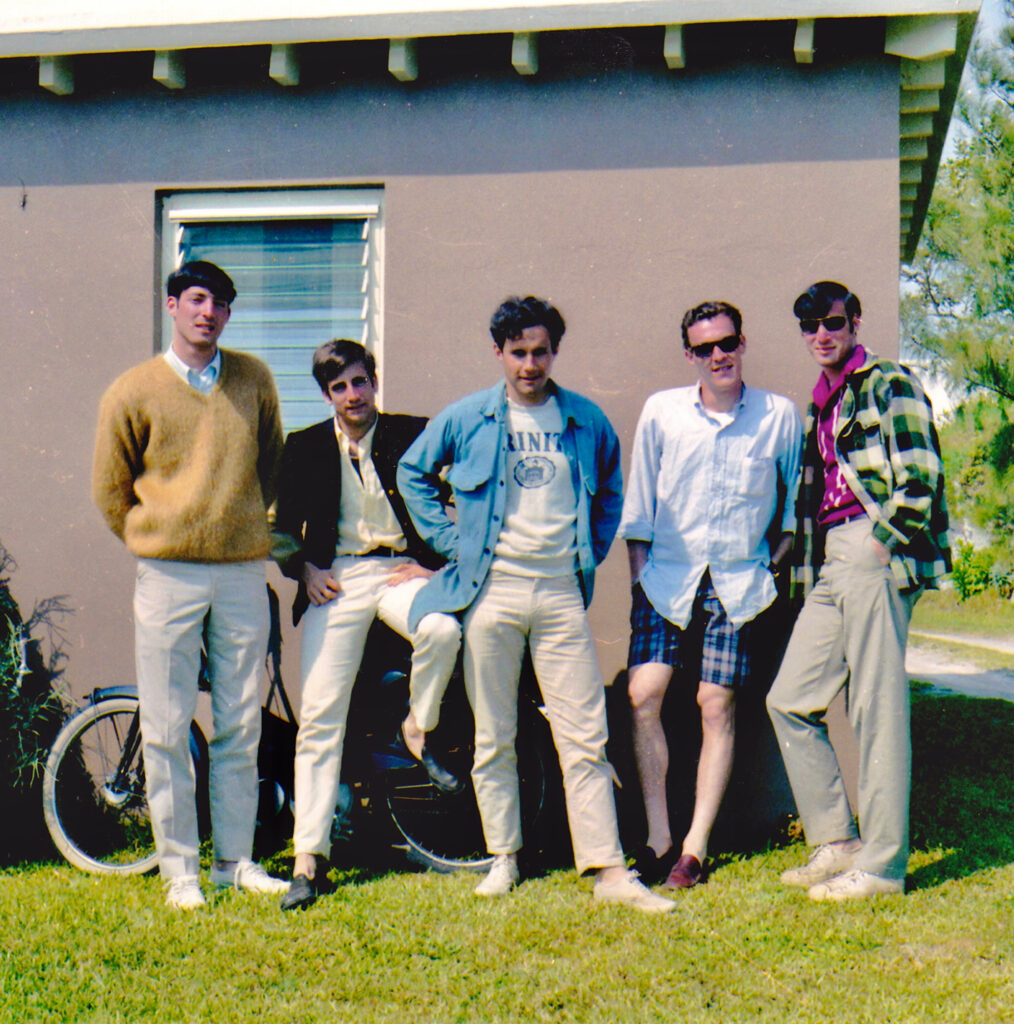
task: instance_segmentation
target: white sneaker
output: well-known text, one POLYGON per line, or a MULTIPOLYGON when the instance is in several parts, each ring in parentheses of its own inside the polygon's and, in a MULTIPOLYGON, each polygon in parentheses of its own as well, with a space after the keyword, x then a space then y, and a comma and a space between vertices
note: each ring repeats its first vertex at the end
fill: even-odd
POLYGON ((229 867, 221 868, 213 866, 210 873, 211 883, 219 887, 228 887, 243 891, 261 894, 281 894, 288 890, 289 885, 287 881, 269 875, 261 865, 248 859, 241 859, 229 867))
POLYGON ((193 910, 205 906, 206 901, 200 888, 198 875, 184 875, 170 878, 167 883, 165 901, 168 907, 183 910, 193 910))
POLYGON ((487 875, 476 887, 474 891, 477 895, 485 897, 498 897, 506 895, 519 883, 519 871, 515 859, 509 855, 497 855, 487 875))
POLYGON ((805 865, 784 871, 780 877, 783 884, 808 888, 850 870, 863 847, 860 838, 821 845, 816 848, 805 865))
POLYGON ((815 885, 808 889, 808 896, 816 901, 859 899, 886 894, 900 894, 904 892, 904 881, 882 877, 862 870, 852 870, 815 885))
POLYGON ((637 872, 629 871, 616 881, 604 882, 598 881, 594 884, 593 895, 596 900, 621 903, 649 913, 670 913, 675 907, 674 901, 652 892, 638 880, 637 872))

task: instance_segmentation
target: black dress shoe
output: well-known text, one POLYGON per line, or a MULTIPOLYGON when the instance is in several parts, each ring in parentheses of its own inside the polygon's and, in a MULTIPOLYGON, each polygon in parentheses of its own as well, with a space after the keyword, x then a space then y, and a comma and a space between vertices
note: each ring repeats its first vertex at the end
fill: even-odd
POLYGON ((646 845, 637 850, 630 868, 637 872, 643 884, 650 886, 661 882, 667 877, 675 859, 675 852, 672 847, 660 856, 656 856, 652 847, 646 845))
POLYGON ((291 882, 289 889, 280 899, 280 908, 284 911, 308 908, 316 901, 319 891, 316 878, 310 879, 304 874, 295 874, 291 882))
POLYGON ((403 728, 399 726, 395 741, 395 747, 424 768, 433 785, 442 791, 455 794, 464 788, 464 784, 450 771, 438 763, 424 744, 419 758, 409 749, 404 737, 403 728))

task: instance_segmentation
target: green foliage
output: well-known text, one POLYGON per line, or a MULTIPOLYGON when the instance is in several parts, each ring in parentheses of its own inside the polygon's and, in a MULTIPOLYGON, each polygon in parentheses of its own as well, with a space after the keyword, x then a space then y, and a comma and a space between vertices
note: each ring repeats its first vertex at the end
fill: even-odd
POLYGON ((952 576, 952 583, 960 601, 965 601, 977 595, 992 592, 1003 598, 1009 598, 1011 593, 1011 571, 1009 561, 1004 560, 1005 550, 993 548, 977 548, 964 541, 958 541, 952 576))
POLYGON ((993 396, 978 394, 958 407, 951 418, 942 425, 940 433, 944 458, 949 507, 954 519, 968 522, 998 538, 1010 538, 1014 532, 1014 426, 1008 417, 1008 409, 993 396))
MULTIPOLYGON (((996 533, 1009 532, 1014 515, 1010 470, 1014 459, 1014 429, 1009 421, 1014 395, 1014 34, 1014 2, 1006 0, 1004 7, 1009 20, 997 39, 977 38, 966 69, 966 80, 956 113, 961 129, 953 158, 941 166, 913 264, 904 268, 901 306, 903 338, 914 345, 951 384, 956 396, 970 400, 969 418, 978 421, 981 432, 965 449, 970 458, 963 468, 970 490, 952 481, 958 516, 968 516, 968 509, 981 502, 984 510, 971 518, 996 533)), ((968 422, 959 426, 957 433, 969 432, 968 422)))
POLYGON ((8 573, 14 569, 14 563, 7 551, 0 544, 0 819, 18 822, 18 827, 0 847, 0 863, 14 861, 49 849, 41 814, 41 777, 50 746, 64 719, 64 704, 55 686, 60 675, 59 664, 63 657, 57 644, 47 660, 33 631, 48 628, 52 640, 55 617, 65 610, 59 599, 52 599, 37 607, 25 621, 10 590, 8 573))

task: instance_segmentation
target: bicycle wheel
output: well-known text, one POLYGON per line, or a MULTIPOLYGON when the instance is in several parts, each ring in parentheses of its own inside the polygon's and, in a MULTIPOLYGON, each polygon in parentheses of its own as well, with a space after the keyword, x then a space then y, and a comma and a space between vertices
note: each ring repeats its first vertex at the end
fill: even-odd
POLYGON ((71 864, 91 873, 130 875, 154 870, 158 862, 150 822, 145 791, 137 699, 130 697, 115 697, 95 703, 76 714, 60 732, 50 752, 43 781, 43 807, 46 824, 55 846, 71 864))
MULTIPOLYGON (((414 764, 384 772, 387 808, 394 827, 406 843, 401 848, 408 859, 429 869, 444 872, 466 870, 479 872, 488 870, 494 857, 487 853, 480 817, 470 776, 474 749, 470 742, 448 747, 440 760, 467 784, 457 793, 442 792, 430 783, 424 769, 414 764)), ((519 717, 518 768, 522 824, 526 840, 533 839, 547 803, 549 776, 547 758, 554 756, 547 726, 536 708, 523 701, 519 717)))

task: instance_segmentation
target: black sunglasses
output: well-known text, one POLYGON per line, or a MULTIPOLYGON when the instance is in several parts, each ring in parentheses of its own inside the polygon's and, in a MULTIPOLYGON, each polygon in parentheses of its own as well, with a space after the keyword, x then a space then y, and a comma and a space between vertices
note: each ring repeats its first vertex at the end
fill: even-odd
POLYGON ((827 331, 832 332, 839 330, 847 324, 848 317, 840 315, 834 315, 821 318, 812 318, 800 319, 800 328, 802 333, 807 334, 815 334, 822 323, 827 331))
POLYGON ((733 353, 739 346, 741 342, 741 336, 737 334, 725 337, 716 341, 707 342, 694 346, 689 346, 691 354, 696 358, 706 359, 711 357, 716 346, 724 353, 729 354, 733 353))

